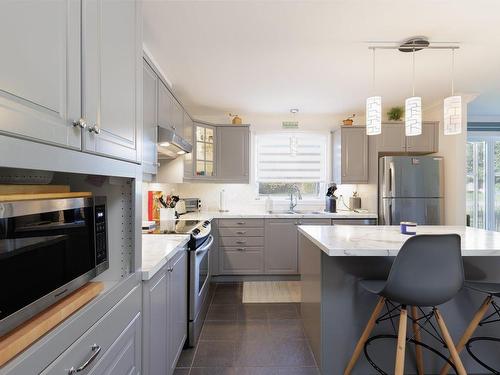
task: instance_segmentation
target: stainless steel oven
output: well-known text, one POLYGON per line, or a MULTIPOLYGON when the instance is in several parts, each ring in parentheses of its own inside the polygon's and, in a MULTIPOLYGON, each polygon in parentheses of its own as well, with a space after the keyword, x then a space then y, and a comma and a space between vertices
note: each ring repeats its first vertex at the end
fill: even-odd
POLYGON ((198 340, 205 317, 209 306, 210 286, 210 269, 209 254, 214 242, 213 236, 209 234, 205 237, 203 242, 198 242, 198 246, 191 248, 189 254, 190 258, 189 273, 189 313, 188 342, 188 346, 195 346, 198 340))
POLYGON ((19 201, 0 203, 0 284, 2 288, 0 295, 0 336, 14 328, 75 290, 108 268, 108 254, 106 222, 106 201, 105 197, 87 198, 78 198, 19 201))

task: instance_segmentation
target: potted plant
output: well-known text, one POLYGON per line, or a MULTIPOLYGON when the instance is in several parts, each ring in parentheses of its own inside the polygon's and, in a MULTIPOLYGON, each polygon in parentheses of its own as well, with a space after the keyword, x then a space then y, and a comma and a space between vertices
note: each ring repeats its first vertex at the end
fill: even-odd
POLYGON ((397 107, 393 107, 387 112, 388 120, 393 121, 400 121, 404 115, 404 108, 400 106, 395 106, 397 107))

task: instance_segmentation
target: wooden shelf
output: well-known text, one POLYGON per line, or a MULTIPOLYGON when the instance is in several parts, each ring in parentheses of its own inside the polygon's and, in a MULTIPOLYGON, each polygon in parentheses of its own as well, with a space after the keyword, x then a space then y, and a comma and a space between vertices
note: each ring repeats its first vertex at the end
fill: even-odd
POLYGON ((26 194, 12 194, 0 195, 0 202, 28 201, 33 200, 61 199, 68 198, 81 198, 92 197, 92 192, 67 192, 65 193, 48 193, 26 194))
POLYGON ((103 290, 104 286, 102 282, 90 282, 80 288, 50 307, 7 334, 0 338, 0 367, 31 345, 52 329, 62 322, 98 295, 103 290))

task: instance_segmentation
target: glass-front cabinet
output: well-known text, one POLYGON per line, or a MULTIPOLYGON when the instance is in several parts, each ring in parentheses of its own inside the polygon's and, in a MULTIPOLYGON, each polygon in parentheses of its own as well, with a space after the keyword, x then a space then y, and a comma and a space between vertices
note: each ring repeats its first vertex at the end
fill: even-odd
POLYGON ((196 139, 195 146, 194 177, 211 177, 215 176, 215 154, 216 128, 212 126, 198 123, 195 123, 195 131, 196 139))

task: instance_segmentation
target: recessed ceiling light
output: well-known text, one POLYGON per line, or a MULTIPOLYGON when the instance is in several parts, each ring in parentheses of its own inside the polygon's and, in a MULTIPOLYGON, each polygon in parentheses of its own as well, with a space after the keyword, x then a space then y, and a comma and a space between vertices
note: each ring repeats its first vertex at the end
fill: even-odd
POLYGON ((169 142, 161 142, 159 145, 163 147, 167 147, 171 145, 170 144, 169 142))
POLYGON ((291 108, 293 109, 290 109, 290 112, 293 114, 295 114, 299 112, 299 109, 295 108, 291 108))
POLYGON ((177 152, 178 155, 182 155, 187 153, 186 152, 182 150, 181 150, 177 152))

